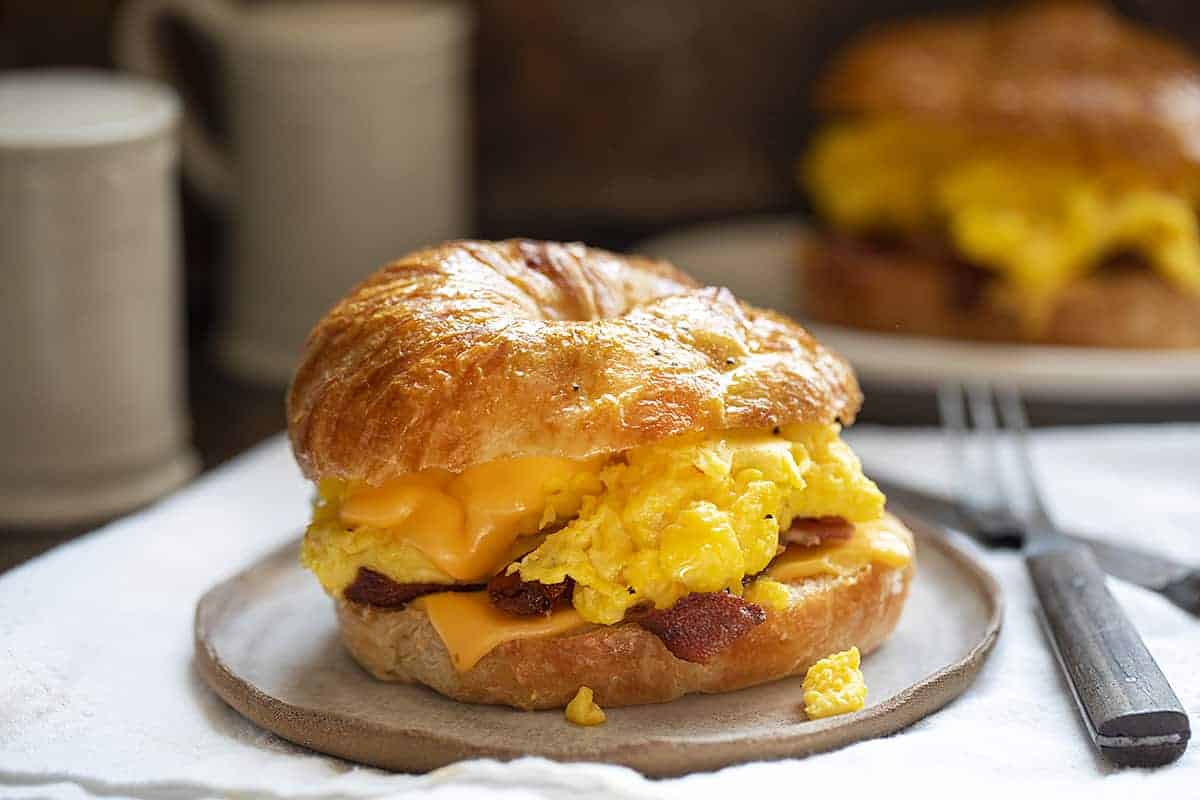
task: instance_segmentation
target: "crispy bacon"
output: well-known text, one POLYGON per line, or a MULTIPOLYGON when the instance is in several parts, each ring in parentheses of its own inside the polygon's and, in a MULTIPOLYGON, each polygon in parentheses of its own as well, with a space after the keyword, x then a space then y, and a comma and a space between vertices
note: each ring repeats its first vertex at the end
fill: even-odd
POLYGON ((832 541, 842 541, 850 538, 855 527, 845 519, 835 516, 826 516, 813 518, 799 518, 794 520, 790 528, 780 534, 781 542, 808 547, 822 544, 832 541))
POLYGON ((569 578, 562 582, 554 584, 545 584, 534 581, 522 581, 520 575, 516 573, 510 575, 502 573, 493 577, 488 584, 489 597, 493 606, 508 613, 520 616, 548 616, 560 601, 569 601, 573 592, 574 582, 569 578))
POLYGON ((763 608, 727 592, 711 593, 693 593, 686 596, 669 609, 634 612, 630 618, 657 636, 676 657, 689 662, 706 663, 754 627, 767 619, 763 608))
POLYGON ((384 608, 400 608, 414 599, 423 595, 447 591, 465 591, 475 589, 479 586, 470 585, 427 583, 409 583, 401 584, 378 572, 365 567, 360 567, 353 582, 343 590, 343 598, 352 602, 384 608))

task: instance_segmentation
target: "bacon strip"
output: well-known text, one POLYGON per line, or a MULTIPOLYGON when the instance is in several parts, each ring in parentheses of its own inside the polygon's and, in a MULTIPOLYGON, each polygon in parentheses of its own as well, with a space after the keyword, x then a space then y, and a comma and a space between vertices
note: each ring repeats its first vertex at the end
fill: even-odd
POLYGON ((832 541, 842 541, 850 538, 854 531, 854 526, 843 518, 834 516, 811 518, 799 518, 794 520, 790 528, 780 534, 781 542, 808 547, 820 545, 832 541))
POLYGON ((727 592, 693 593, 686 596, 669 609, 645 611, 630 617, 644 628, 655 634, 676 657, 689 662, 706 663, 754 627, 767 619, 763 608, 727 592))
POLYGON ((423 595, 447 591, 468 591, 478 589, 477 585, 425 583, 411 583, 401 584, 378 572, 365 567, 360 567, 353 582, 343 590, 343 598, 352 602, 384 608, 401 608, 409 602, 423 595))
POLYGON ((517 572, 511 575, 502 573, 493 577, 488 584, 489 597, 493 606, 508 613, 520 616, 548 616, 560 601, 570 601, 575 583, 569 578, 562 582, 554 584, 545 584, 534 581, 523 581, 517 572))

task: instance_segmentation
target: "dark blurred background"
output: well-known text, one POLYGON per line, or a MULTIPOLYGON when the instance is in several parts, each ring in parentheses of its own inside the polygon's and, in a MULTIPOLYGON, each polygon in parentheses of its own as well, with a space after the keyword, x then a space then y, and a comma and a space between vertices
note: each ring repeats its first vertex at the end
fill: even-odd
MULTIPOLYGON (((808 100, 812 81, 831 54, 862 28, 899 17, 988 5, 959 2, 740 0, 609 0, 599 3, 562 0, 477 0, 472 54, 473 234, 488 238, 519 236, 575 240, 617 249, 674 226, 739 215, 804 211, 794 177, 796 158, 813 123, 808 100)), ((282 390, 233 379, 214 363, 210 339, 229 269, 228 218, 182 182, 189 390, 194 442, 207 469, 284 427, 282 390)), ((113 66, 110 42, 120 0, 0 0, 0 69, 62 65, 113 66)), ((167 31, 187 101, 200 109, 218 135, 223 131, 219 60, 213 44, 182 28, 167 31)), ((1193 0, 1144 0, 1116 4, 1121 12, 1194 44, 1200 41, 1200 19, 1193 0)), ((902 416, 925 420, 918 401, 900 397, 886 410, 867 404, 866 420, 902 416)))

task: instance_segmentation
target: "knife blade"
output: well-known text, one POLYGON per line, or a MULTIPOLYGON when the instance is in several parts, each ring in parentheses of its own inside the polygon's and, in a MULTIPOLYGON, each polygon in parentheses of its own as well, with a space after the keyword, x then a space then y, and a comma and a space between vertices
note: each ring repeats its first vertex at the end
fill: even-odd
MULTIPOLYGON (((1143 550, 1096 539, 1076 532, 1066 532, 1067 537, 1088 547, 1106 574, 1161 594, 1173 603, 1194 616, 1200 617, 1200 568, 1182 563, 1143 550)), ((968 535, 972 533, 954 500, 891 480, 872 477, 875 482, 887 497, 889 503, 920 517, 968 535)), ((1013 546, 1020 546, 1021 542, 1013 542, 1013 546)))

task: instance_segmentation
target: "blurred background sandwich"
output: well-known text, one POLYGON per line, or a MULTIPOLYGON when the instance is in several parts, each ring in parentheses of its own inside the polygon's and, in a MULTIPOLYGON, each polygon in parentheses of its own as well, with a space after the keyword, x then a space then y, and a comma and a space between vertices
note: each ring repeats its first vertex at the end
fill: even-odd
POLYGON ((1122 19, 1105 6, 1089 3, 1045 3, 1001 11, 924 20, 874 28, 842 51, 817 85, 816 99, 827 120, 811 144, 800 170, 822 228, 803 247, 804 308, 816 319, 869 329, 931 336, 1118 348, 1200 348, 1200 232, 1195 214, 1200 191, 1200 66, 1181 45, 1122 19))

